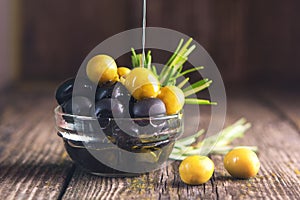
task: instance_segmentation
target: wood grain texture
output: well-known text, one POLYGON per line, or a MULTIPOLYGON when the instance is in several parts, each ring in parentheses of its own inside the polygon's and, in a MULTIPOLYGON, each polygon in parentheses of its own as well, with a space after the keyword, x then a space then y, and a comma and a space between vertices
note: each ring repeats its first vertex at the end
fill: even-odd
POLYGON ((88 175, 77 168, 74 174, 63 198, 66 199, 300 199, 300 194, 299 189, 300 184, 299 175, 296 170, 300 170, 300 153, 299 149, 300 135, 298 131, 289 123, 289 119, 281 116, 267 105, 266 102, 252 95, 247 95, 239 93, 229 94, 228 105, 227 125, 242 117, 246 117, 253 125, 245 137, 234 142, 237 145, 257 145, 259 148, 259 156, 261 163, 261 168, 257 177, 249 180, 240 180, 230 177, 224 168, 222 162, 223 156, 211 156, 216 166, 214 176, 208 183, 198 186, 190 186, 183 184, 180 180, 178 173, 178 168, 179 162, 174 162, 152 173, 146 174, 133 178, 104 178, 88 175))
MULTIPOLYGON (((222 162, 223 156, 211 156, 216 166, 213 178, 205 184, 198 186, 188 186, 181 181, 178 172, 179 162, 170 162, 157 171, 130 178, 104 178, 88 174, 73 165, 66 154, 60 139, 56 134, 54 129, 53 108, 55 104, 53 97, 53 87, 46 86, 41 84, 37 88, 29 87, 15 88, 6 92, 0 100, 0 199, 285 199, 300 199, 300 153, 299 149, 300 135, 298 124, 298 106, 300 97, 298 93, 272 91, 266 92, 256 92, 250 89, 246 95, 243 91, 228 92, 228 110, 226 124, 230 124, 241 117, 245 117, 252 123, 252 127, 243 138, 236 140, 233 144, 240 145, 257 145, 259 149, 259 156, 261 163, 261 168, 257 177, 249 180, 240 180, 230 177, 224 168, 222 162), (284 99, 286 104, 281 104, 284 99)), ((189 127, 186 131, 190 133, 199 126, 206 126, 208 115, 202 112, 203 122, 189 127)), ((196 118, 191 113, 189 117, 196 118)))
POLYGON ((268 102, 270 107, 273 109, 281 116, 289 119, 290 124, 300 131, 300 100, 299 89, 297 86, 293 86, 291 85, 289 89, 283 89, 277 90, 275 93, 274 89, 267 89, 263 92, 261 92, 261 96, 265 99, 264 100, 268 102))
POLYGON ((54 199, 59 196, 63 187, 68 172, 71 168, 71 161, 67 159, 62 143, 59 139, 54 128, 54 116, 52 111, 54 107, 53 93, 46 89, 50 93, 45 93, 43 88, 38 90, 32 90, 25 88, 24 90, 20 89, 13 89, 13 92, 9 92, 1 93, 0 134, 1 139, 0 146, 0 199, 54 199))
POLYGON ((300 184, 298 171, 300 167, 300 160, 299 145, 300 135, 298 130, 289 124, 289 119, 281 116, 273 109, 269 107, 269 103, 260 98, 254 91, 249 90, 247 95, 240 93, 234 95, 233 98, 228 99, 229 103, 227 116, 230 123, 240 117, 244 116, 252 123, 252 127, 244 138, 237 140, 234 144, 257 145, 259 148, 259 156, 261 163, 261 168, 259 174, 255 179, 245 180, 235 180, 229 177, 222 165, 218 165, 216 170, 215 177, 218 187, 220 200, 226 198, 233 199, 251 199, 255 198, 274 199, 298 199, 300 194, 298 189, 300 184))

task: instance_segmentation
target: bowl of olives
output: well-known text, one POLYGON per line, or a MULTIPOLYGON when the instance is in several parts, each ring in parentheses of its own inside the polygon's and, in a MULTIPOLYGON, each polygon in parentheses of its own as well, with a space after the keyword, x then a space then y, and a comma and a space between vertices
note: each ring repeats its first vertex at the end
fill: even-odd
POLYGON ((56 91, 55 95, 58 105, 55 109, 56 126, 58 134, 63 140, 66 149, 72 160, 85 170, 91 173, 103 176, 117 177, 135 175, 152 171, 160 167, 167 161, 177 138, 183 133, 183 104, 211 105, 215 103, 208 100, 188 97, 209 87, 212 81, 207 79, 199 80, 188 86, 189 79, 186 75, 203 68, 202 66, 191 69, 184 69, 183 64, 188 60, 188 56, 196 46, 189 46, 193 39, 189 39, 184 45, 182 39, 173 54, 160 71, 151 62, 151 51, 145 55, 137 54, 133 49, 131 58, 132 62, 130 68, 119 66, 111 56, 102 54, 90 54, 83 63, 76 78, 69 79, 60 84, 56 91))
POLYGON ((90 79, 78 79, 72 78, 65 81, 57 88, 55 96, 59 105, 54 109, 55 115, 57 133, 63 140, 65 148, 71 159, 80 167, 84 170, 90 173, 102 176, 113 177, 133 176, 158 169, 167 161, 176 140, 183 132, 183 114, 182 110, 175 114, 168 115, 165 104, 160 98, 142 98, 138 100, 132 96, 132 93, 121 82, 117 81, 113 83, 94 84, 90 79))

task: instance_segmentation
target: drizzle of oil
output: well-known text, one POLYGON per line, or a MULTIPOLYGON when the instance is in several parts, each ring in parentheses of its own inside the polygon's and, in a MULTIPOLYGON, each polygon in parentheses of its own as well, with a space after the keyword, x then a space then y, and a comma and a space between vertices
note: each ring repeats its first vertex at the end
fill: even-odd
POLYGON ((146 32, 146 9, 147 9, 146 5, 147 1, 145 0, 143 0, 143 15, 142 30, 142 65, 144 68, 145 64, 145 48, 146 32))

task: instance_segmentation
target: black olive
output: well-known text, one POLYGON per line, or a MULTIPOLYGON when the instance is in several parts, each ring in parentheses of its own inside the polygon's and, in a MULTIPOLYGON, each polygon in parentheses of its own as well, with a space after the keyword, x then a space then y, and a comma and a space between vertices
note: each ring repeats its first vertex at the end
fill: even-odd
POLYGON ((147 98, 149 99, 144 99, 139 101, 134 104, 133 109, 133 114, 135 118, 144 117, 156 116, 165 115, 166 113, 166 109, 165 105, 160 99, 156 98, 147 98))
POLYGON ((101 117, 118 118, 123 117, 124 106, 121 102, 116 99, 113 99, 107 98, 99 101, 95 104, 95 114, 97 117, 101 117))
MULTIPOLYGON (((99 101, 95 104, 95 116, 97 117, 101 127, 105 127, 109 123, 109 119, 107 118, 120 118, 124 117, 124 112, 125 108, 123 104, 119 101, 116 99, 107 98, 99 101)), ((92 115, 94 114, 92 113, 91 113, 92 115)))
POLYGON ((141 143, 141 140, 137 137, 135 137, 126 133, 124 130, 120 129, 118 125, 114 123, 114 125, 111 130, 112 130, 111 141, 119 147, 123 149, 128 151, 132 151, 133 150, 133 146, 135 146, 140 143, 141 143))
POLYGON ((123 102, 125 101, 129 102, 130 101, 130 97, 131 97, 130 93, 123 84, 122 84, 118 82, 118 83, 115 84, 113 90, 112 94, 112 98, 118 99, 119 100, 123 102))
MULTIPOLYGON (((85 79, 81 79, 83 78, 79 79, 78 79, 75 84, 76 88, 74 86, 73 91, 73 95, 76 96, 81 96, 88 97, 93 93, 93 89, 97 86, 89 80, 85 79)), ((90 99, 93 101, 94 101, 94 99, 90 99)))
MULTIPOLYGON (((165 105, 160 99, 156 98, 147 98, 149 99, 144 99, 134 103, 134 105, 131 112, 133 113, 134 118, 139 118, 156 117, 166 115, 166 109, 165 105)), ((140 126, 146 126, 150 124, 150 120, 148 119, 137 119, 133 121, 140 126)), ((156 126, 160 125, 164 123, 164 120, 158 120, 152 119, 154 120, 151 120, 152 125, 156 126)), ((153 132, 149 130, 148 133, 153 132)), ((154 132, 156 128, 154 127, 154 132)))
POLYGON ((112 86, 98 86, 96 90, 95 99, 96 102, 102 99, 107 98, 111 98, 112 96, 113 91, 114 87, 112 86))
POLYGON ((84 116, 89 116, 90 110, 92 106, 92 102, 87 98, 82 96, 76 96, 70 99, 62 105, 62 108, 65 113, 77 115, 84 116))
POLYGON ((55 96, 57 101, 59 105, 61 105, 70 99, 71 99, 72 95, 73 89, 75 78, 70 78, 72 79, 69 79, 60 84, 60 86, 56 89, 55 96))
POLYGON ((74 90, 74 88, 75 78, 70 78, 72 79, 69 79, 64 82, 57 88, 55 96, 56 96, 56 99, 59 105, 61 105, 71 99, 72 95, 77 96, 84 96, 86 97, 90 95, 88 94, 92 94, 94 85, 91 81, 82 78, 77 80, 76 86, 76 90, 74 90))

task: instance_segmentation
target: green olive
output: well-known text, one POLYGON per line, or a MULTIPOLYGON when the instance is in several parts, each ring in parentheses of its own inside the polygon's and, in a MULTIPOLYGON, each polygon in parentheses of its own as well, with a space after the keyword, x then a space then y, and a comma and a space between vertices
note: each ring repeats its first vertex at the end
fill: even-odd
POLYGON ((224 159, 224 166, 231 176, 238 178, 243 178, 245 179, 253 177, 258 173, 260 167, 260 163, 256 153, 246 148, 236 148, 227 153, 224 159))
POLYGON ((179 88, 175 86, 164 86, 166 87, 162 87, 161 90, 160 95, 159 93, 158 98, 162 100, 164 103, 166 107, 167 114, 170 115, 178 113, 183 107, 185 99, 183 91, 179 88))
POLYGON ((92 82, 102 84, 102 83, 111 82, 115 82, 119 79, 117 71, 117 65, 114 59, 111 57, 107 55, 97 55, 95 56, 89 60, 86 68, 86 72, 88 77, 92 82))
POLYGON ((156 98, 160 91, 160 84, 158 80, 154 74, 149 70, 145 68, 134 68, 131 72, 127 74, 124 83, 125 86, 130 92, 135 99, 139 100, 147 98, 156 98))
POLYGON ((124 77, 125 78, 127 74, 129 74, 131 70, 129 68, 125 67, 118 67, 117 71, 119 76, 120 77, 124 77))

